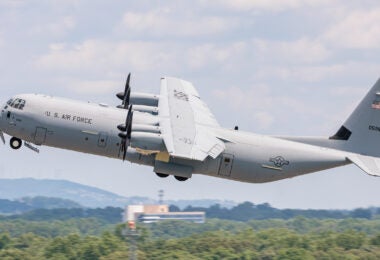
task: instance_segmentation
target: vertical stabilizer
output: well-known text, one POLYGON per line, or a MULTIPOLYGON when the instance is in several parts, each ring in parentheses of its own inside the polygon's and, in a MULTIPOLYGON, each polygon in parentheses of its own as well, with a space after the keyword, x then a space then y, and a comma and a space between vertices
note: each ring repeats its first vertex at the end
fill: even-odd
POLYGON ((354 111, 334 136, 330 137, 330 139, 335 140, 334 145, 338 149, 369 156, 380 157, 380 79, 379 79, 354 111))

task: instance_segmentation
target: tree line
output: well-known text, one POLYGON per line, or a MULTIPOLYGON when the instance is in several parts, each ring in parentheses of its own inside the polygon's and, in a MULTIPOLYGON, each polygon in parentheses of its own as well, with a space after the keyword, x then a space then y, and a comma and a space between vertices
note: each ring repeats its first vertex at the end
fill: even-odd
MULTIPOLYGON (((187 230, 202 228, 203 231, 185 234, 179 237, 173 231, 185 223, 171 220, 153 225, 141 224, 138 227, 139 236, 137 240, 138 253, 139 259, 255 259, 259 260, 282 259, 380 259, 380 237, 379 224, 375 234, 369 234, 355 229, 355 222, 348 223, 346 228, 340 231, 323 229, 318 231, 307 218, 298 220, 300 226, 294 229, 286 228, 268 228, 263 225, 261 229, 254 229, 263 220, 254 220, 255 224, 222 220, 210 220, 205 224, 185 224, 187 230), (308 227, 313 232, 303 232, 301 225, 308 227), (162 235, 154 234, 158 228, 162 235)), ((123 236, 124 225, 116 225, 113 229, 97 235, 68 234, 63 236, 50 237, 42 236, 32 233, 26 233, 14 236, 6 232, 0 233, 0 259, 45 259, 72 260, 77 259, 106 260, 128 259, 128 251, 131 244, 130 238, 123 236)), ((337 224, 338 220, 316 220, 321 222, 331 222, 337 224)), ((361 222, 367 225, 375 220, 363 220, 361 222)), ((286 225, 289 220, 277 220, 286 225)), ((328 223, 322 223, 322 226, 328 227, 328 223)))
POLYGON ((170 207, 171 211, 205 211, 208 218, 216 218, 240 221, 247 221, 253 219, 261 220, 266 219, 289 219, 298 216, 303 216, 309 218, 315 218, 319 219, 328 218, 338 219, 351 218, 362 218, 371 219, 372 217, 380 214, 380 208, 367 208, 369 209, 360 208, 353 210, 317 210, 311 209, 307 210, 299 209, 280 209, 274 208, 267 203, 255 205, 253 202, 245 202, 229 209, 221 206, 217 204, 207 208, 203 207, 195 207, 189 206, 182 210, 175 206, 170 207))

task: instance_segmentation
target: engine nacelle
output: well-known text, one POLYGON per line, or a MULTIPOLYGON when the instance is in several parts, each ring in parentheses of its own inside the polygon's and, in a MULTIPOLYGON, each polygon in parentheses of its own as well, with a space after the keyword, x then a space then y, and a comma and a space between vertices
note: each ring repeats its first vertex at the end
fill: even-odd
POLYGON ((149 106, 143 105, 133 105, 133 111, 137 111, 147 113, 149 113, 153 115, 157 115, 158 113, 158 107, 149 106))
POLYGON ((132 132, 144 132, 160 134, 160 130, 159 126, 148 125, 142 124, 133 124, 132 127, 132 132))
POLYGON ((142 105, 147 106, 158 107, 159 95, 152 94, 146 93, 131 92, 130 99, 130 104, 135 105, 142 105))
POLYGON ((132 132, 131 135, 130 146, 136 149, 139 153, 146 154, 152 154, 161 152, 166 150, 162 135, 157 133, 141 132, 132 132))
POLYGON ((133 126, 134 124, 147 125, 158 126, 160 118, 157 116, 151 115, 153 114, 138 112, 140 111, 135 111, 133 114, 133 126))

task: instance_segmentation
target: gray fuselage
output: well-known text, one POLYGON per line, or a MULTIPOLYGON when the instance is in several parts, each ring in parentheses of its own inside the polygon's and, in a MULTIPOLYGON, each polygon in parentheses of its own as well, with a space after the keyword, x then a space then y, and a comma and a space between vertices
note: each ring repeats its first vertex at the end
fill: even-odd
MULTIPOLYGON (((143 155, 138 149, 128 148, 127 160, 135 163, 154 167, 154 171, 189 178, 192 173, 196 173, 239 181, 256 183, 269 182, 344 165, 350 163, 340 151, 267 136, 222 128, 212 128, 218 138, 224 142, 226 147, 225 151, 215 159, 208 157, 204 162, 170 157, 169 162, 156 161, 156 155, 143 155)), ((126 110, 103 105, 41 95, 26 94, 15 97, 26 101, 22 110, 7 106, 3 106, 1 114, 0 129, 10 135, 36 145, 43 145, 118 159, 122 159, 120 152, 120 145, 121 141, 117 127, 125 121, 127 114, 126 110)), ((133 123, 141 123, 155 125, 157 116, 148 113, 135 111, 133 123)))

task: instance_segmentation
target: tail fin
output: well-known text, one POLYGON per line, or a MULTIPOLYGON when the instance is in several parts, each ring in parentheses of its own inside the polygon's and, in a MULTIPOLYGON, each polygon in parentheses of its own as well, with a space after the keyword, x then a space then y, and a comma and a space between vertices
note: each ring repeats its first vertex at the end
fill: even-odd
POLYGON ((331 140, 338 140, 333 144, 337 149, 363 155, 375 157, 380 157, 380 78, 370 90, 362 101, 334 136, 330 137, 331 140))

